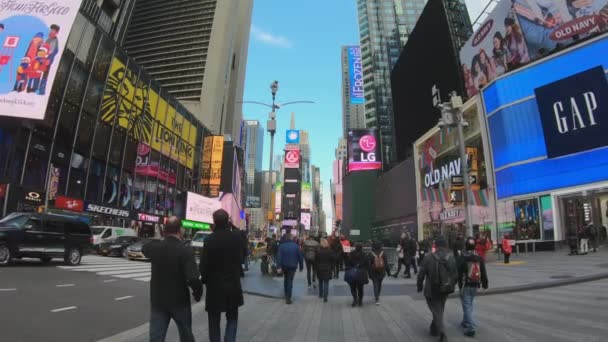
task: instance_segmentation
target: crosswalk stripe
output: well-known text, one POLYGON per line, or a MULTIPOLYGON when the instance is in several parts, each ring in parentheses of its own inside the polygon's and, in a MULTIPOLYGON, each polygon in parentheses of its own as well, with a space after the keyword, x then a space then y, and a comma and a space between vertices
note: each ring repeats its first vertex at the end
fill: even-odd
POLYGON ((127 274, 135 272, 132 270, 119 270, 117 271, 111 271, 99 272, 96 274, 101 275, 112 275, 127 274))
POLYGON ((151 276, 151 271, 148 272, 136 273, 131 274, 117 275, 114 277, 121 278, 135 278, 147 276, 151 276))
POLYGON ((76 272, 90 272, 100 276, 110 276, 115 278, 130 279, 145 282, 149 282, 151 277, 151 264, 143 262, 129 260, 121 258, 110 258, 94 255, 90 255, 84 257, 80 265, 72 267, 68 266, 56 266, 59 268, 76 272))
POLYGON ((151 277, 144 277, 140 278, 135 278, 134 280, 142 281, 147 282, 149 282, 151 279, 151 277))
POLYGON ((76 269, 72 271, 79 272, 83 272, 81 271, 90 272, 95 272, 108 271, 117 270, 138 269, 150 269, 150 267, 123 266, 119 267, 112 267, 94 268, 90 268, 76 269))

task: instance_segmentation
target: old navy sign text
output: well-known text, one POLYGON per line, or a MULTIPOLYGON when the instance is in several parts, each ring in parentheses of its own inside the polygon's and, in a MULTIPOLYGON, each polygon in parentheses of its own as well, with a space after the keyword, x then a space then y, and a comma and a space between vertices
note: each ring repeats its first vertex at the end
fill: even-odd
POLYGON ((438 169, 431 170, 431 171, 425 174, 424 179, 425 187, 430 187, 439 183, 446 180, 451 179, 452 176, 456 176, 461 174, 461 159, 456 159, 442 166, 438 169))

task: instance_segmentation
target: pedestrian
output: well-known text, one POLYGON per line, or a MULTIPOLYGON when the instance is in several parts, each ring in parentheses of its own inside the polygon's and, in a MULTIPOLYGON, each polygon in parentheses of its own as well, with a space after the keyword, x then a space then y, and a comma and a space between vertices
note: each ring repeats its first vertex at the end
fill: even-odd
POLYGON ((418 247, 418 245, 415 239, 409 238, 409 236, 408 236, 406 253, 404 255, 408 258, 406 261, 406 276, 407 278, 411 278, 410 268, 413 268, 414 272, 414 274, 418 274, 418 270, 415 259, 418 247))
POLYGON ((570 226, 567 231, 566 237, 568 241, 570 249, 570 253, 569 254, 570 256, 574 255, 578 255, 578 234, 576 229, 574 226, 570 226))
POLYGON ((319 251, 315 254, 315 267, 317 275, 319 282, 319 298, 322 298, 325 303, 328 299, 328 292, 329 282, 332 277, 332 275, 335 265, 335 255, 333 251, 331 251, 329 243, 326 239, 321 239, 319 251))
POLYGON ((372 249, 368 256, 369 259, 368 262, 369 269, 368 270, 369 276, 372 280, 374 291, 375 301, 376 305, 380 305, 379 300, 381 292, 383 279, 388 274, 390 274, 390 269, 388 265, 388 261, 383 249, 382 243, 380 241, 372 242, 372 249))
POLYGON ((339 273, 343 263, 343 252, 342 254, 343 249, 342 245, 337 237, 333 236, 330 245, 331 243, 331 248, 335 255, 335 259, 334 276, 335 279, 339 279, 339 273))
POLYGON ((424 295, 428 306, 432 314, 433 318, 430 328, 430 332, 431 336, 440 336, 439 341, 447 341, 447 337, 445 334, 444 321, 443 316, 448 295, 454 292, 454 288, 456 283, 458 274, 456 262, 451 252, 447 247, 447 241, 441 236, 435 240, 436 251, 430 254, 426 255, 421 265, 417 280, 417 288, 418 292, 424 291, 424 295))
POLYGON ((291 232, 288 230, 285 235, 279 246, 277 257, 277 263, 284 276, 284 288, 286 304, 292 304, 292 300, 293 280, 298 267, 301 273, 303 270, 303 257, 298 244, 291 238, 291 232))
POLYGON ((510 261, 510 257, 512 253, 512 249, 511 242, 510 238, 508 234, 505 234, 503 238, 502 244, 502 248, 504 256, 504 263, 509 265, 510 261))
POLYGON ((405 257, 406 233, 402 233, 396 249, 398 255, 398 259, 397 270, 392 277, 396 278, 398 277, 401 270, 401 266, 403 265, 407 269, 405 257))
POLYGON ((144 245, 142 252, 151 262, 151 278, 150 285, 151 311, 149 329, 149 338, 151 342, 160 342, 165 340, 168 327, 171 319, 176 322, 181 342, 195 342, 192 330, 192 319, 189 287, 192 291, 192 295, 197 303, 202 298, 203 290, 200 280, 200 275, 197 269, 193 250, 182 243, 181 221, 177 217, 173 216, 168 219, 165 230, 165 240, 156 240, 144 245))
POLYGON ((418 249, 418 266, 420 267, 425 256, 429 251, 429 244, 427 240, 425 238, 418 243, 419 248, 418 249))
POLYGON ((478 255, 485 261, 485 258, 486 252, 492 248, 492 244, 490 240, 484 235, 479 237, 476 241, 476 247, 475 249, 478 255))
POLYGON ((589 221, 585 229, 586 236, 589 238, 589 241, 593 250, 593 252, 597 252, 598 240, 598 231, 592 221, 589 221))
POLYGON ((460 292, 460 297, 463 310, 463 318, 460 326, 464 329, 464 335, 474 338, 476 331, 476 325, 473 316, 473 302, 479 288, 488 289, 488 279, 484 260, 476 254, 475 249, 476 243, 474 238, 470 237, 465 241, 465 250, 462 256, 459 260, 458 267, 458 284, 460 292))
POLYGON ((352 307, 358 306, 362 306, 362 302, 364 293, 364 285, 369 282, 368 271, 368 259, 363 252, 363 246, 360 242, 355 245, 355 250, 350 252, 346 262, 345 281, 349 284, 353 298, 352 307))
POLYGON ((308 288, 316 288, 316 275, 314 262, 315 262, 316 253, 318 252, 320 244, 311 236, 309 236, 304 243, 303 250, 306 266, 308 288))
POLYGON ((580 254, 584 255, 588 254, 589 237, 587 228, 590 223, 587 223, 586 227, 580 229, 579 237, 580 239, 580 254))
POLYGON ((234 342, 236 338, 238 321, 238 308, 244 304, 243 293, 240 280, 240 276, 247 246, 238 232, 232 232, 228 213, 221 208, 213 213, 212 233, 206 238, 202 252, 199 266, 203 283, 205 284, 207 291, 206 295, 205 308, 208 314, 208 333, 210 342, 221 342, 220 322, 222 312, 226 314, 225 342, 234 342))

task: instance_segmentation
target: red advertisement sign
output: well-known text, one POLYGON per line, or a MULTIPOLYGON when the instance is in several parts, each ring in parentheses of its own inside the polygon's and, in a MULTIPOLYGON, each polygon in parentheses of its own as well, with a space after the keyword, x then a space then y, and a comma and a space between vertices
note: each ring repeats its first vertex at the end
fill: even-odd
POLYGON ((299 168, 300 166, 300 151, 298 150, 293 150, 289 151, 286 151, 285 158, 285 168, 299 168))
POLYGON ((63 196, 57 196, 55 200, 55 207, 62 209, 79 212, 82 212, 84 209, 84 202, 83 200, 71 198, 63 196))

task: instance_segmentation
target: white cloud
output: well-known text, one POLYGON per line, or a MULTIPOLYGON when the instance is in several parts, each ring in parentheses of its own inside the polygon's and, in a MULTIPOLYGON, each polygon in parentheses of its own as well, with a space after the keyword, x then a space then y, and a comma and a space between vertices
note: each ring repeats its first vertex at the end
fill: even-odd
POLYGON ((270 32, 264 30, 252 24, 251 31, 252 36, 253 35, 254 39, 260 42, 270 45, 285 48, 292 48, 293 44, 286 36, 275 35, 270 32))

